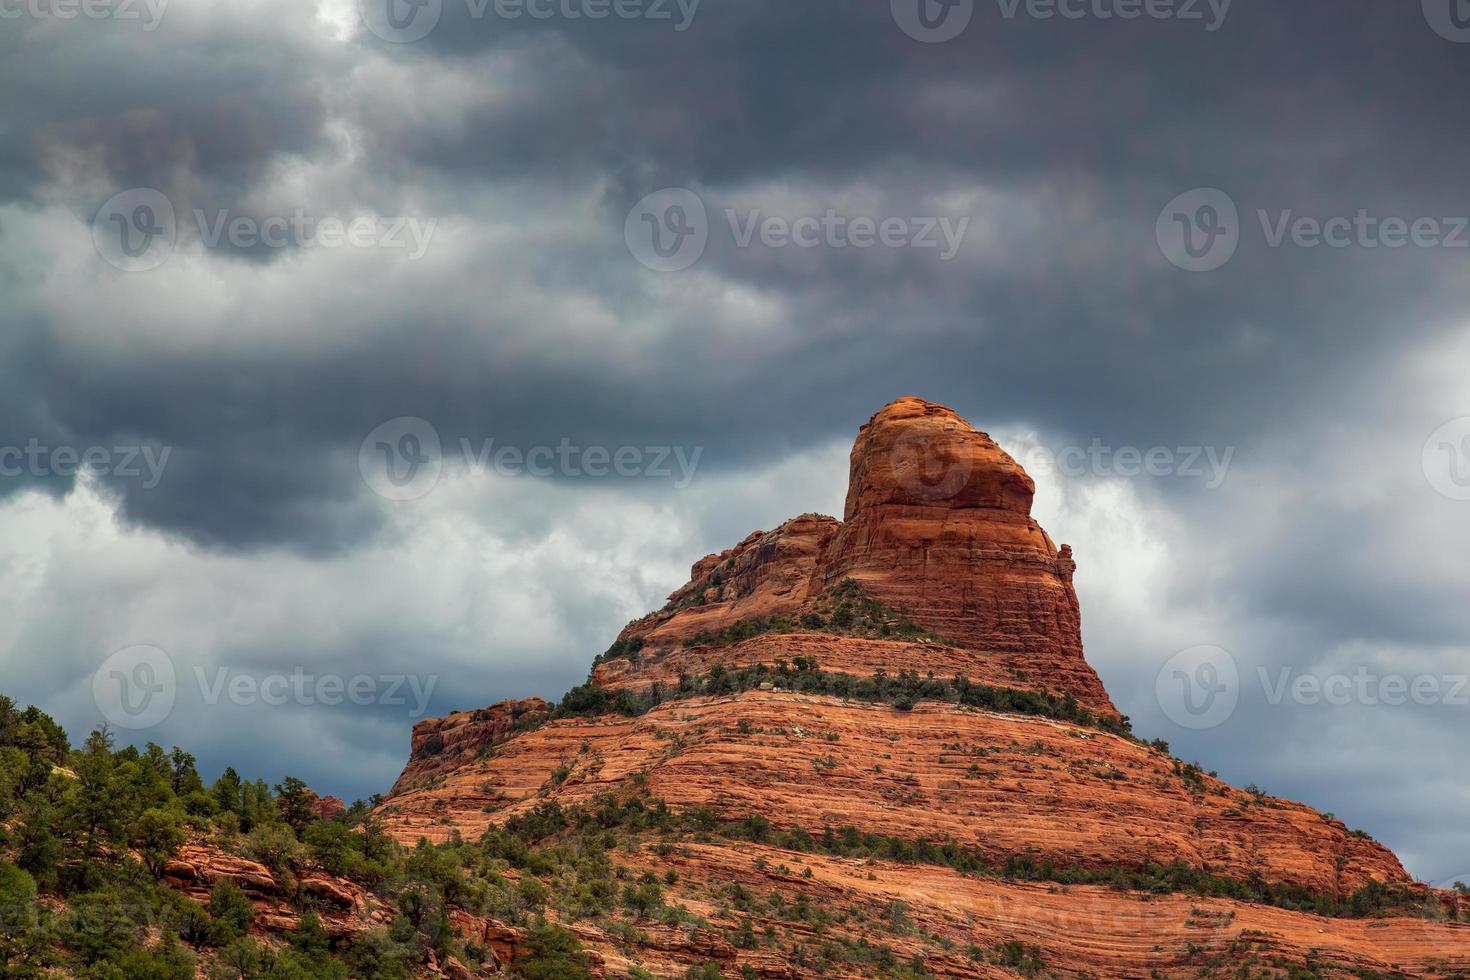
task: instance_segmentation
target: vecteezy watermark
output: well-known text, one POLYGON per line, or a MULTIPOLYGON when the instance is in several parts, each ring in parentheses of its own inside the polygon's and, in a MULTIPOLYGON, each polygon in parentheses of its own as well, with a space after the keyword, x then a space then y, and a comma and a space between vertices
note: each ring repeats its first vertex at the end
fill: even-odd
POLYGON ((1156 676, 1156 698, 1165 715, 1176 724, 1189 729, 1209 729, 1224 723, 1235 711, 1240 695, 1239 671, 1234 657, 1223 648, 1211 645, 1197 645, 1176 653, 1165 663, 1156 676))
POLYGON ((289 674, 273 673, 260 676, 234 671, 226 667, 216 667, 211 671, 196 665, 193 674, 204 704, 213 707, 222 701, 241 706, 263 705, 277 707, 288 705, 337 707, 341 705, 407 707, 409 717, 419 718, 425 714, 438 679, 437 675, 372 674, 313 674, 298 666, 289 674))
MULTIPOLYGON (((201 703, 212 708, 224 703, 240 706, 369 706, 406 707, 410 718, 423 717, 438 681, 437 675, 380 674, 315 674, 300 666, 287 673, 252 674, 221 665, 211 668, 196 666, 190 671, 201 703)), ((121 649, 107 658, 91 678, 94 702, 108 723, 124 730, 142 730, 158 726, 174 712, 182 689, 174 660, 164 651, 148 644, 121 649)))
MULTIPOLYGON (((511 22, 524 19, 539 21, 559 20, 568 21, 619 19, 670 25, 676 33, 686 31, 692 24, 701 0, 447 0, 463 4, 467 18, 472 21, 493 19, 511 22)), ((421 40, 434 31, 443 17, 446 0, 359 0, 359 11, 364 24, 373 34, 390 43, 410 43, 421 40)))
POLYGON ((1108 21, 1113 20, 1174 20, 1184 22, 1201 22, 1207 32, 1213 33, 1222 27, 1231 7, 1232 0, 996 0, 1004 19, 1011 20, 1022 14, 1034 20, 1062 19, 1071 21, 1086 20, 1108 21))
MULTIPOLYGON (((1274 250, 1289 246, 1305 249, 1325 247, 1335 249, 1470 248, 1470 217, 1379 215, 1361 207, 1352 215, 1317 216, 1297 214, 1293 209, 1257 209, 1255 213, 1265 244, 1274 250)), ((1230 195, 1216 188, 1198 188, 1176 196, 1161 211, 1156 221, 1156 241, 1167 260, 1186 271, 1203 272, 1221 268, 1236 254, 1243 232, 1238 210, 1230 195)))
POLYGON ((1439 427, 1428 439, 1423 448, 1421 461, 1424 474, 1431 487, 1447 498, 1460 501, 1470 501, 1470 416, 1452 420, 1439 427))
POLYGON ((954 39, 965 31, 974 15, 975 0, 890 0, 891 13, 895 22, 904 33, 918 41, 928 43, 939 43, 954 39))
POLYGON ((1397 249, 1407 246, 1424 249, 1441 248, 1470 248, 1470 237, 1465 236, 1470 217, 1423 217, 1411 218, 1375 215, 1361 208, 1352 216, 1320 218, 1295 214, 1290 208, 1273 212, 1260 208, 1257 213, 1266 242, 1274 250, 1287 243, 1300 248, 1326 247, 1340 249, 1352 247, 1397 249))
MULTIPOLYGON (((1380 671, 1361 664, 1350 672, 1303 673, 1288 665, 1256 667, 1254 674, 1264 703, 1269 706, 1334 707, 1470 706, 1470 674, 1452 672, 1409 674, 1380 671)), ((1232 716, 1244 692, 1241 673, 1232 654, 1217 646, 1195 646, 1176 654, 1167 661, 1156 677, 1156 697, 1166 716, 1180 726, 1193 729, 1217 728, 1232 716)))
MULTIPOLYGON (((1064 20, 1129 21, 1143 19, 1202 23, 1208 33, 1220 30, 1228 14, 1232 0, 995 0, 1002 18, 1010 21, 1022 16, 1037 21, 1064 20)), ((890 0, 891 13, 895 22, 904 33, 915 40, 927 43, 940 43, 954 39, 966 30, 974 16, 975 0, 890 0)))
POLYGON ((1422 0, 1422 9, 1426 20, 1432 29, 1442 37, 1450 41, 1460 43, 1470 43, 1470 0, 1422 0))
POLYGON ((1199 480, 1206 489, 1213 490, 1223 486, 1236 451, 1234 445, 1221 448, 1213 446, 1155 446, 1145 449, 1132 446, 1112 447, 1095 438, 1086 446, 1072 445, 1056 450, 1043 446, 1034 447, 1023 453, 1022 466, 1034 477, 1045 477, 1057 474, 1072 478, 1082 478, 1087 476, 1136 478, 1141 476, 1199 480))
POLYGON ((627 215, 624 225, 624 238, 629 251, 639 263, 654 271, 667 272, 683 271, 697 262, 707 247, 710 232, 708 214, 702 198, 692 191, 684 188, 666 188, 647 195, 637 202, 627 215))
MULTIPOLYGON (((889 216, 847 215, 827 207, 821 214, 787 215, 769 214, 758 208, 747 209, 725 208, 722 213, 734 246, 744 249, 756 244, 769 249, 840 249, 900 248, 937 250, 939 261, 949 261, 959 252, 971 220, 969 216, 889 216)), ((643 197, 629 212, 624 223, 624 238, 630 253, 644 266, 655 271, 670 272, 689 268, 703 255, 712 233, 711 222, 703 198, 687 188, 666 188, 643 197)))
POLYGON ((887 456, 896 483, 918 500, 929 502, 952 499, 968 484, 973 465, 973 453, 968 434, 958 430, 925 431, 910 429, 896 439, 887 456))
MULTIPOLYGON (((480 477, 492 472, 503 477, 635 478, 672 480, 674 488, 683 490, 691 484, 704 447, 654 445, 611 447, 579 444, 564 436, 554 445, 519 446, 500 444, 493 437, 476 441, 464 436, 457 441, 461 466, 469 476, 480 477)), ((437 486, 446 462, 442 442, 435 426, 419 417, 399 417, 376 427, 361 443, 358 454, 359 472, 370 490, 389 500, 404 501, 423 498, 437 486)))
POLYGON ((170 446, 159 447, 148 445, 103 447, 48 446, 32 436, 24 446, 0 446, 0 478, 17 478, 28 474, 37 477, 53 476, 74 477, 85 471, 100 476, 143 478, 142 487, 151 490, 160 483, 172 451, 170 446))
POLYGON ((1324 675, 1298 673, 1288 665, 1271 670, 1261 665, 1257 670, 1267 704, 1278 706, 1287 701, 1302 706, 1326 705, 1339 707, 1354 705, 1399 707, 1410 704, 1422 706, 1443 705, 1463 707, 1470 706, 1470 674, 1422 674, 1410 676, 1396 673, 1381 674, 1360 665, 1352 674, 1336 673, 1324 675))
POLYGON ((0 0, 0 21, 23 19, 69 21, 80 19, 95 20, 143 21, 142 29, 147 32, 157 30, 170 0, 0 0))
MULTIPOLYGON (((347 218, 332 215, 316 217, 297 207, 291 214, 260 217, 236 215, 226 209, 209 212, 195 208, 191 213, 196 234, 205 247, 214 250, 226 245, 236 250, 374 248, 406 251, 409 261, 420 259, 427 251, 437 228, 436 218, 363 216, 347 218)), ((99 254, 112 266, 127 272, 149 271, 166 263, 176 249, 181 231, 174 205, 162 192, 151 188, 134 188, 113 196, 97 211, 92 223, 92 238, 99 254)))
POLYGON ((93 675, 92 688, 94 702, 106 720, 116 727, 129 730, 147 729, 159 724, 171 714, 177 697, 177 677, 172 660, 162 649, 148 645, 138 645, 119 650, 108 657, 93 675))
POLYGON ((1240 234, 1239 216, 1235 203, 1224 191, 1214 188, 1198 188, 1176 196, 1161 211, 1156 221, 1155 237, 1159 247, 1167 259, 1179 268, 1194 272, 1211 271, 1222 266, 1232 258, 1239 244, 1240 234))
POLYGON ((151 188, 135 188, 116 194, 100 207, 92 221, 92 238, 98 253, 110 264, 126 272, 147 271, 161 266, 173 254, 178 234, 175 212, 171 201, 161 192, 151 188))

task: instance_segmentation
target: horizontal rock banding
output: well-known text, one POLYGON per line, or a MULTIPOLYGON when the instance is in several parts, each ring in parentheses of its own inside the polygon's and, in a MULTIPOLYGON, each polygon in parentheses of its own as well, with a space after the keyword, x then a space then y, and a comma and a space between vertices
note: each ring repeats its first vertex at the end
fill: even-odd
MULTIPOLYGON (((1306 806, 1235 789, 1133 738, 1083 654, 1071 548, 1056 546, 1030 515, 1035 484, 999 446, 944 407, 905 397, 876 413, 855 440, 843 520, 807 514, 699 561, 665 607, 628 625, 559 712, 544 702, 512 702, 421 723, 414 730, 412 760, 379 813, 400 841, 468 839, 550 802, 571 808, 613 795, 659 798, 676 810, 734 821, 757 817, 793 835, 851 826, 877 840, 952 842, 988 873, 805 853, 712 838, 634 852, 654 876, 741 882, 753 892, 802 890, 831 909, 871 914, 870 902, 903 902, 919 928, 885 937, 899 956, 920 955, 932 976, 1013 977, 1036 951, 1050 976, 1180 977, 1254 964, 1314 965, 1325 977, 1356 971, 1420 974, 1470 966, 1470 927, 1406 918, 1342 920, 1244 902, 1063 884, 1069 874, 1092 878, 1126 869, 1135 888, 1159 866, 1174 864, 1244 888, 1224 891, 1283 904, 1275 888, 1332 907, 1381 884, 1440 909, 1470 904, 1414 885, 1392 852, 1306 806), (869 702, 796 692, 800 684, 765 678, 756 668, 784 663, 814 673, 957 678, 1003 691, 1005 700, 869 702), (706 684, 720 672, 741 672, 740 692, 712 695, 706 684), (988 875, 1008 867, 1053 880, 1050 885, 998 880, 988 875), (1016 691, 1050 694, 1055 700, 1021 715, 1016 691), (689 678, 677 699, 654 702, 689 678), (910 936, 944 936, 937 949, 910 936), (615 705, 639 715, 593 714, 615 705)), ((634 944, 589 922, 574 926, 612 976, 634 965, 673 977, 704 960, 774 978, 816 976, 795 948, 826 941, 801 923, 784 922, 786 944, 739 948, 715 934, 649 925, 634 944)), ((724 902, 693 888, 679 897, 693 912, 730 925, 739 919, 724 902)), ((863 967, 827 962, 823 976, 868 976, 863 967)))

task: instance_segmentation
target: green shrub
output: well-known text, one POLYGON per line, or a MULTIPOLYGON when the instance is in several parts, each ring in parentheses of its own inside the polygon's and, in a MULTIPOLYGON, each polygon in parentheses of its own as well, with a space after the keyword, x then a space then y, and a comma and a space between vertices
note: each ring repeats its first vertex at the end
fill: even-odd
POLYGON ((525 941, 531 951, 530 955, 516 960, 512 966, 513 975, 524 980, 591 980, 590 961, 575 933, 539 919, 526 934, 525 941))
POLYGON ((206 909, 211 922, 210 938, 214 945, 225 946, 247 935, 256 915, 253 905, 238 885, 228 878, 221 878, 213 887, 206 909))

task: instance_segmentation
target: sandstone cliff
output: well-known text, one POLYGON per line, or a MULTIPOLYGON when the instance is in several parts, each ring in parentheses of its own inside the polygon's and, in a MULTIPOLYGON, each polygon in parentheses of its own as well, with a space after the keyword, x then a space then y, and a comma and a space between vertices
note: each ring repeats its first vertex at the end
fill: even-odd
POLYGON ((1070 548, 1058 548, 1030 515, 1035 484, 1012 457, 945 407, 906 397, 883 408, 857 433, 843 520, 807 514, 699 561, 665 607, 630 624, 595 665, 589 682, 560 703, 512 702, 415 726, 412 760, 379 812, 400 841, 466 839, 532 815, 651 805, 668 814, 658 834, 627 839, 624 872, 670 882, 669 898, 704 927, 568 920, 616 977, 636 967, 667 977, 711 961, 728 976, 870 976, 880 972, 868 955, 878 941, 916 976, 1198 976, 1215 970, 1313 968, 1314 976, 1449 973, 1470 968, 1470 928, 1452 921, 1464 900, 1414 885, 1392 852, 1306 806, 1232 788, 1132 736, 1083 654, 1070 548))

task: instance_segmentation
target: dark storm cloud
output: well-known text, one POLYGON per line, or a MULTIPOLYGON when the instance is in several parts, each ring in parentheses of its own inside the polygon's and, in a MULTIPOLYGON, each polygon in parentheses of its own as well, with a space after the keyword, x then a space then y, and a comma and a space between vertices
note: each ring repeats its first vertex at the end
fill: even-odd
POLYGON ((246 5, 236 10, 179 6, 165 13, 152 32, 133 21, 7 18, 0 40, 0 81, 10 167, 22 180, 5 185, 6 195, 41 192, 47 179, 74 179, 84 171, 101 171, 118 187, 159 186, 194 194, 210 184, 238 192, 251 187, 271 163, 285 154, 309 154, 318 149, 335 67, 320 47, 301 42, 315 30, 309 5, 280 5, 263 17, 261 5, 246 5))
MULTIPOLYGON (((1186 525, 1175 572, 1158 583, 1171 611, 1208 606, 1239 624, 1205 637, 1163 626, 1144 654, 1121 627, 1088 636, 1108 684, 1144 718, 1158 660, 1190 642, 1219 641, 1264 661, 1319 662, 1350 641, 1431 647, 1464 637, 1463 579, 1443 557, 1442 540, 1467 517, 1422 484, 1374 482, 1413 468, 1423 437, 1470 407, 1443 388, 1416 389, 1401 364, 1465 331, 1465 249, 1273 246, 1257 215, 1452 217, 1470 212, 1463 177, 1470 47, 1438 37, 1414 3, 1234 3, 1218 31, 1187 22, 1008 19, 989 1, 955 41, 924 45, 898 29, 886 3, 703 2, 686 31, 667 22, 467 19, 463 0, 447 0, 440 27, 416 44, 390 44, 299 3, 177 4, 153 33, 117 23, 0 22, 0 444, 159 445, 173 450, 161 482, 107 476, 126 521, 231 560, 344 562, 417 533, 398 524, 431 505, 386 511, 357 471, 363 437, 388 418, 428 418, 445 442, 704 446, 701 477, 730 478, 845 440, 879 404, 910 391, 954 406, 982 428, 1032 427, 1051 445, 1233 446, 1237 464, 1218 494, 1184 480, 1137 482, 1141 506, 1186 525), (422 261, 287 247, 204 248, 192 212, 262 220, 301 207, 317 217, 371 212, 440 222, 422 261), (724 209, 794 218, 823 211, 972 220, 953 261, 919 250, 737 247, 724 209), (136 186, 165 191, 183 225, 177 253, 155 273, 118 273, 92 253, 86 224, 109 195, 136 186), (709 249, 688 272, 651 274, 624 247, 623 218, 644 194, 673 185, 698 190, 712 219, 709 249), (1155 220, 1169 199, 1198 186, 1224 189, 1239 207, 1241 246, 1222 269, 1192 275, 1168 263, 1155 240, 1155 220)), ((576 569, 634 584, 615 594, 582 594, 557 563, 539 586, 540 660, 466 671, 473 643, 428 612, 417 637, 448 678, 432 710, 565 687, 622 621, 668 590, 690 561, 785 515, 786 497, 756 511, 682 500, 671 568, 576 569)), ((1285 712, 1244 710, 1230 730, 1238 779, 1269 756, 1279 792, 1336 785, 1336 809, 1361 812, 1424 854, 1453 845, 1407 809, 1425 803, 1405 786, 1399 808, 1277 759, 1270 742, 1313 745, 1311 724, 1285 712)), ((244 640, 232 660, 355 657, 386 669, 412 648, 342 610, 352 628, 304 653, 279 638, 244 640)), ((562 515, 497 497, 466 518, 494 533, 496 555, 556 542, 562 515)), ((331 722, 334 744, 361 747, 351 784, 359 792, 405 738, 391 722, 348 714, 331 722)), ((611 485, 610 510, 650 499, 637 482, 611 485)), ((35 485, 31 476, 0 480, 0 495, 35 485)), ((588 529, 577 541, 594 550, 613 540, 588 529)), ((56 474, 40 478, 57 494, 75 484, 56 474)))
MULTIPOLYGON (((528 334, 557 327, 498 315, 391 304, 328 359, 269 350, 139 367, 126 386, 146 399, 93 389, 98 380, 61 369, 48 386, 84 439, 108 427, 160 432, 181 445, 179 492, 231 486, 255 505, 196 512, 164 492, 128 504, 129 513, 213 542, 289 541, 292 528, 338 526, 349 538, 361 521, 272 521, 274 504, 319 516, 357 488, 334 483, 317 461, 388 417, 414 410, 453 430, 508 429, 533 442, 567 433, 625 443, 656 427, 668 438, 720 446, 714 466, 814 443, 901 389, 930 392, 993 424, 1024 418, 1076 435, 1244 442, 1299 405, 1446 325, 1436 314, 1463 296, 1456 253, 1274 250, 1264 243, 1253 209, 1441 215, 1466 210, 1458 178, 1463 50, 1433 34, 1416 11, 1376 4, 1330 18, 1321 4, 1269 10, 1237 3, 1218 32, 1188 23, 1006 20, 996 5, 980 4, 971 27, 952 43, 923 45, 899 32, 884 5, 701 4, 688 31, 652 22, 466 19, 466 5, 448 2, 440 27, 420 43, 394 46, 360 35, 380 68, 351 77, 352 48, 329 42, 308 12, 234 17, 179 12, 151 35, 91 24, 19 47, 7 64, 7 102, 30 138, 34 172, 98 165, 114 187, 161 186, 191 209, 258 217, 284 200, 250 201, 274 165, 332 157, 324 132, 334 118, 361 127, 370 152, 351 164, 358 199, 381 207, 381 175, 422 188, 420 210, 490 217, 476 197, 528 185, 551 203, 600 190, 608 232, 643 193, 669 183, 700 187, 715 213, 740 193, 773 196, 784 186, 875 186, 892 213, 925 213, 936 197, 976 186, 1035 198, 976 262, 942 264, 922 254, 791 253, 714 243, 700 269, 782 298, 790 311, 777 342, 751 339, 734 362, 708 356, 711 310, 681 309, 637 353, 660 379, 655 393, 638 366, 524 363, 528 334), (1227 189, 1242 207, 1243 247, 1225 270, 1191 278, 1159 260, 1152 219, 1174 193, 1209 184, 1227 189), (42 58, 78 61, 59 84, 40 85, 42 58), (274 445, 274 466, 238 449, 255 441, 274 445), (755 379, 776 397, 740 398, 755 379)), ((613 233, 598 248, 545 238, 524 244, 546 289, 593 281, 612 318, 642 319, 658 304, 613 233)), ((522 232, 536 234, 536 213, 519 212, 522 232)))

